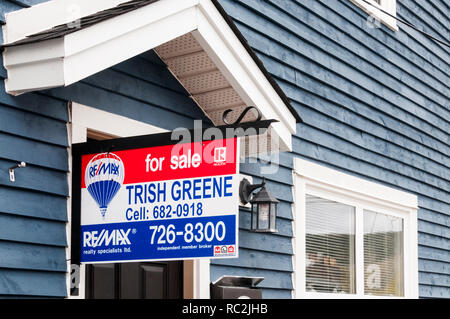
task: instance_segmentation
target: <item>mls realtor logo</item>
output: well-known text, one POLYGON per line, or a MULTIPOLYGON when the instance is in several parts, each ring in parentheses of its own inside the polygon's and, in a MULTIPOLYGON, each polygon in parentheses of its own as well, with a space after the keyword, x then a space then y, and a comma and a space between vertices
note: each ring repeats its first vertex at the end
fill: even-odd
POLYGON ((112 153, 100 153, 91 159, 86 168, 85 173, 85 183, 88 191, 97 204, 103 219, 105 218, 108 206, 112 199, 114 198, 121 187, 124 180, 124 165, 120 157, 112 153))
POLYGON ((216 147, 214 150, 214 166, 225 165, 226 163, 226 147, 216 147))
POLYGON ((235 245, 217 245, 219 246, 214 246, 214 256, 234 256, 235 254, 235 245))

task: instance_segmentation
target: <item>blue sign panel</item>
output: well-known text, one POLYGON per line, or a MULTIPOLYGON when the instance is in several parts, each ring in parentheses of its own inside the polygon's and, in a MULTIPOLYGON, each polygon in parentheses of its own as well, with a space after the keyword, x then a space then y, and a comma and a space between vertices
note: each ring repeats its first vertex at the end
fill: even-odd
POLYGON ((180 259, 206 257, 236 256, 236 215, 179 219, 108 224, 82 226, 81 230, 83 235, 82 242, 82 260, 92 262, 102 262, 122 260, 122 261, 180 259))

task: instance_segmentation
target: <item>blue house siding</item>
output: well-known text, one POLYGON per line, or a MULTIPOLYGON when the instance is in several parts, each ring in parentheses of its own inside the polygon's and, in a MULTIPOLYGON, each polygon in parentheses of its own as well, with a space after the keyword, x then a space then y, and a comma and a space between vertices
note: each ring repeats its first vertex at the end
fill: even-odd
MULTIPOLYGON (((223 275, 264 276, 265 280, 261 284, 264 298, 290 298, 292 293, 292 248, 293 157, 301 157, 370 180, 416 194, 419 198, 419 296, 424 297, 450 297, 450 154, 449 51, 415 31, 406 29, 400 24, 398 33, 384 27, 372 30, 366 26, 366 14, 348 0, 309 0, 295 1, 273 0, 219 0, 304 120, 293 139, 293 153, 281 153, 279 173, 265 175, 270 191, 280 200, 276 234, 249 233, 250 214, 248 210, 240 209, 239 236, 240 255, 238 259, 211 260, 211 281, 223 275)), ((67 87, 14 97, 5 93, 3 80, 6 76, 5 69, 0 70, 0 220, 0 297, 40 296, 63 297, 66 293, 66 234, 68 183, 68 101, 73 101, 168 129, 193 126, 193 119, 202 119, 207 126, 209 121, 154 53, 150 51, 67 87), (9 182, 8 168, 19 161, 27 162, 27 168, 16 170, 16 183, 9 182)), ((441 39, 449 39, 449 8, 445 1, 415 1, 397 0, 398 15, 441 39)), ((42 0, 0 0, 0 22, 4 13, 42 2, 42 0)), ((252 176, 255 182, 260 182, 263 163, 241 165, 241 173, 252 176)))
MULTIPOLYGON (((450 156, 450 108, 449 91, 450 79, 449 50, 422 35, 399 24, 400 31, 394 32, 383 25, 380 30, 366 27, 367 14, 348 0, 332 1, 319 0, 291 1, 274 0, 264 1, 242 0, 220 0, 221 4, 232 18, 264 64, 277 81, 305 122, 298 125, 291 156, 304 158, 378 183, 416 194, 419 199, 419 296, 424 297, 450 297, 450 228, 450 156)), ((448 7, 444 1, 407 1, 397 0, 397 15, 415 24, 439 38, 448 40, 449 28, 448 7)), ((292 181, 286 178, 286 185, 292 181)))
MULTIPOLYGON (((0 238, 0 298, 9 297, 64 297, 66 293, 66 233, 68 184, 67 180, 68 164, 68 140, 66 124, 69 118, 67 102, 41 93, 31 93, 16 97, 10 96, 5 92, 4 83, 6 72, 2 66, 0 73, 0 238), (27 164, 26 168, 16 170, 16 183, 9 182, 8 168, 24 160, 27 164)), ((4 13, 43 1, 0 1, 0 20, 4 23, 4 13)))
POLYGON ((27 297, 31 296, 48 297, 61 297, 66 295, 66 258, 65 254, 67 210, 66 201, 68 194, 67 172, 68 168, 68 147, 66 122, 68 118, 67 103, 39 94, 30 94, 26 97, 15 98, 8 96, 3 89, 0 95, 0 172, 0 244, 0 297, 5 296, 27 297), (26 168, 16 170, 16 183, 9 182, 8 168, 24 160, 27 164, 26 168), (44 110, 38 110, 41 102, 44 110))

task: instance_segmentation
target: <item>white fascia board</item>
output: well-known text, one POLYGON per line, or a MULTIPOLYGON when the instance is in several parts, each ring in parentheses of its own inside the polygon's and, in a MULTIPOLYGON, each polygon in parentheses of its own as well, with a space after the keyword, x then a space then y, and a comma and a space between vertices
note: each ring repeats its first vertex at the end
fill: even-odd
POLYGON ((13 95, 17 95, 28 92, 37 90, 43 90, 62 86, 64 83, 64 78, 63 63, 62 59, 52 59, 50 60, 42 61, 35 63, 30 63, 26 65, 19 65, 13 66, 8 69, 8 73, 12 73, 15 75, 6 79, 5 80, 5 87, 6 91, 13 95), (31 77, 30 74, 34 74, 31 77))
MULTIPOLYGON (((140 54, 166 42, 192 31, 196 29, 196 12, 195 8, 191 7, 180 12, 176 12, 166 17, 142 26, 141 21, 137 21, 134 15, 124 15, 122 18, 126 16, 127 20, 122 19, 114 22, 112 19, 99 28, 92 27, 66 36, 65 42, 66 50, 66 54, 64 70, 65 74, 65 85, 69 85, 126 60, 140 54), (87 46, 79 44, 85 39, 90 42, 94 39, 102 38, 104 32, 109 28, 121 28, 122 24, 128 26, 133 20, 138 24, 137 28, 115 37, 111 37, 108 41, 102 41, 93 46, 87 46), (79 51, 80 46, 86 49, 79 51)), ((145 19, 145 15, 140 17, 145 19)))
MULTIPOLYGON (((281 122, 271 124, 273 130, 279 139, 279 147, 280 151, 292 151, 291 135, 295 132, 295 120, 292 116, 293 128, 289 126, 283 118, 275 110, 281 106, 285 107, 283 103, 276 105, 271 104, 266 97, 258 88, 257 83, 243 66, 236 58, 232 51, 220 40, 222 40, 211 26, 207 23, 206 19, 200 11, 198 18, 199 24, 198 29, 192 33, 192 34, 227 80, 246 105, 252 105, 258 107, 262 115, 266 119, 276 119, 281 122)), ((260 81, 266 80, 265 76, 261 73, 260 81)), ((285 110, 290 114, 289 110, 285 110)))
POLYGON ((31 91, 69 85, 151 49, 159 45, 196 29, 197 25, 195 1, 186 1, 183 6, 175 5, 178 0, 165 0, 151 5, 82 30, 72 33, 60 38, 41 42, 5 48, 4 54, 4 65, 8 72, 8 76, 6 88, 8 93, 15 95, 31 91))
POLYGON ((262 110, 267 108, 267 112, 272 113, 277 113, 266 118, 275 118, 281 120, 289 129, 291 133, 296 133, 296 120, 285 104, 240 41, 215 7, 210 0, 200 0, 198 6, 200 10, 198 19, 199 19, 198 33, 206 40, 206 44, 218 55, 224 54, 220 58, 226 61, 225 70, 220 70, 230 73, 229 62, 233 62, 233 65, 239 65, 245 78, 241 78, 239 75, 234 79, 241 79, 241 82, 248 84, 244 92, 236 87, 239 93, 249 95, 253 92, 257 92, 260 97, 260 104, 255 104, 262 110))
POLYGON ((30 91, 47 89, 64 85, 64 39, 55 39, 40 43, 30 44, 25 46, 9 47, 5 48, 3 55, 4 66, 8 72, 8 76, 5 80, 5 88, 8 93, 16 95, 30 91))
MULTIPOLYGON (((186 14, 190 14, 191 24, 195 29, 197 26, 195 15, 194 15, 196 0, 166 0, 159 1, 138 9, 116 17, 107 20, 89 27, 67 35, 66 38, 66 55, 70 56, 79 52, 87 48, 92 48, 102 43, 110 41, 132 32, 139 32, 141 28, 144 28, 161 21, 166 21, 175 22, 168 28, 159 30, 156 28, 139 40, 145 43, 147 39, 157 36, 163 38, 167 38, 166 34, 171 32, 180 33, 182 32, 187 33, 193 30, 192 26, 186 30, 186 14), (177 22, 177 18, 182 20, 177 22)), ((171 39, 165 39, 165 43, 171 39)))
MULTIPOLYGON (((245 104, 257 106, 264 118, 269 119, 276 119, 281 122, 272 124, 272 129, 276 134, 279 139, 279 147, 280 151, 292 151, 292 136, 296 131, 296 120, 269 82, 225 21, 224 21, 213 5, 213 8, 208 8, 211 12, 206 13, 201 9, 198 14, 198 29, 192 33, 193 35, 242 99, 245 104)), ((198 7, 202 8, 203 0, 198 7)), ((212 6, 211 2, 207 1, 206 3, 212 6)))
POLYGON ((36 43, 32 43, 27 45, 8 47, 6 47, 3 53, 3 62, 5 67, 7 68, 11 66, 42 61, 54 59, 59 58, 64 58, 65 54, 64 39, 59 38, 57 39, 49 40, 44 42, 36 43))
POLYGON ((51 0, 26 8, 5 14, 6 23, 3 27, 4 43, 11 43, 22 39, 31 34, 37 33, 65 23, 69 23, 81 17, 87 16, 94 13, 114 7, 130 0, 51 0))

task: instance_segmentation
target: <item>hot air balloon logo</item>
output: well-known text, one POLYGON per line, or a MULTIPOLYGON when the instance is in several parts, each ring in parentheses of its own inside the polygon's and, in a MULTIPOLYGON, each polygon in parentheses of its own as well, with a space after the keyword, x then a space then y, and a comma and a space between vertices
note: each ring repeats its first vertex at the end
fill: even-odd
POLYGON ((120 157, 112 153, 100 153, 93 157, 88 164, 85 171, 85 182, 87 190, 98 205, 103 219, 104 219, 109 204, 119 190, 124 180, 124 166, 120 157))

